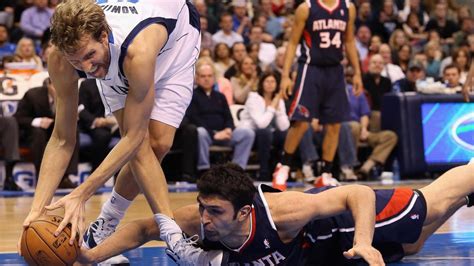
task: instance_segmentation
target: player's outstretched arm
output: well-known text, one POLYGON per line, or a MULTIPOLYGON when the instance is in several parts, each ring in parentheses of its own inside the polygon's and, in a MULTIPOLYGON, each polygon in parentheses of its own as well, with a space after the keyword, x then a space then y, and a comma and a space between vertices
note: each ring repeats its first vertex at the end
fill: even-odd
POLYGON ((52 135, 49 140, 44 153, 34 197, 29 215, 25 219, 23 226, 26 227, 34 220, 44 213, 44 207, 51 202, 55 191, 62 178, 71 158, 75 147, 76 138, 78 95, 78 74, 62 55, 62 53, 54 49, 51 53, 48 60, 48 69, 52 83, 56 90, 56 111, 54 127, 52 135))
POLYGON ((280 92, 284 98, 284 99, 288 99, 292 92, 292 82, 290 77, 290 73, 291 67, 294 61, 296 50, 302 36, 306 21, 309 15, 309 6, 305 3, 301 3, 298 7, 295 12, 295 21, 286 51, 284 61, 282 73, 282 79, 280 83, 280 92))
POLYGON ((359 185, 348 185, 331 189, 315 194, 296 192, 286 192, 266 195, 271 211, 280 234, 284 237, 294 238, 308 222, 314 219, 319 219, 334 216, 344 211, 350 210, 355 222, 354 245, 354 250, 349 251, 363 258, 372 265, 383 265, 383 259, 380 253, 372 247, 372 243, 375 223, 375 193, 371 188, 359 185))
POLYGON ((136 220, 121 227, 113 234, 98 245, 92 249, 88 249, 82 248, 79 256, 78 261, 82 263, 95 263, 103 261, 109 258, 140 246, 145 243, 152 240, 159 240, 159 232, 156 224, 153 218, 149 218, 145 219, 136 220))

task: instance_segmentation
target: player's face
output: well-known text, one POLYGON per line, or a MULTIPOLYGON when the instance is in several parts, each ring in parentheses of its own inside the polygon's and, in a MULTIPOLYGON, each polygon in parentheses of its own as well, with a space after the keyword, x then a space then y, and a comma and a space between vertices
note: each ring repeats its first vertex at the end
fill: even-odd
POLYGON ((217 196, 203 197, 199 195, 198 199, 201 222, 203 226, 204 232, 206 239, 213 241, 222 241, 227 237, 231 236, 233 232, 238 231, 239 221, 235 216, 235 212, 232 203, 217 196))
POLYGON ((107 34, 104 32, 99 41, 96 40, 90 36, 84 36, 81 41, 81 45, 74 54, 65 54, 66 59, 73 65, 73 67, 81 71, 85 72, 89 75, 96 78, 103 78, 106 76, 110 62, 110 54, 108 48, 107 34))

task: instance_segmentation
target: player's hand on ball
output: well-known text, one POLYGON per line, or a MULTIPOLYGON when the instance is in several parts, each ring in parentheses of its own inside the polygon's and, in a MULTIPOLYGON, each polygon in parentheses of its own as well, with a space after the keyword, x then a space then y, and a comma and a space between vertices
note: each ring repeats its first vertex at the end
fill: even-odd
POLYGON ((289 96, 293 95, 292 94, 292 80, 288 77, 282 77, 282 79, 280 85, 280 92, 285 100, 288 100, 289 96))
POLYGON ((22 255, 21 252, 21 242, 24 231, 30 224, 33 221, 37 220, 40 216, 44 214, 44 209, 43 211, 39 211, 35 210, 32 209, 24 221, 22 227, 23 225, 23 230, 17 243, 17 249, 19 254, 22 255))
POLYGON ((349 250, 344 252, 343 255, 348 259, 356 259, 363 258, 369 265, 374 266, 385 265, 383 258, 381 254, 378 250, 373 247, 369 245, 355 245, 349 250))
POLYGON ((55 233, 56 236, 66 227, 68 223, 71 223, 72 227, 71 235, 69 243, 72 244, 77 234, 81 235, 85 228, 85 204, 86 200, 82 195, 75 190, 69 194, 57 201, 48 206, 44 207, 48 210, 52 210, 60 208, 64 208, 64 217, 62 221, 58 227, 55 233))

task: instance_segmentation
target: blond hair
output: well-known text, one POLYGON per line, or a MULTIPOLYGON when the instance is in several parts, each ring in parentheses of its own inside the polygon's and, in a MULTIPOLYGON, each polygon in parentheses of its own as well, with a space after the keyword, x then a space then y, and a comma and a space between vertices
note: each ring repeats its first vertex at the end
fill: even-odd
POLYGON ((64 1, 56 7, 55 12, 51 20, 51 42, 61 51, 68 53, 72 53, 78 48, 83 37, 88 35, 95 40, 99 41, 103 32, 109 32, 110 28, 107 23, 104 12, 101 7, 92 0, 68 0, 64 1))

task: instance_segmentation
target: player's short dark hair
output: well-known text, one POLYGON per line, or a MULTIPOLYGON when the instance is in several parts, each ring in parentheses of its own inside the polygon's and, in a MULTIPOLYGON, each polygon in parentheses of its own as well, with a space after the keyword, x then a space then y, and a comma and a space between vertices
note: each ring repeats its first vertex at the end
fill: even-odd
POLYGON ((214 166, 200 177, 197 182, 197 187, 199 192, 199 196, 217 196, 232 203, 235 212, 236 212, 246 205, 252 205, 252 203, 257 191, 251 179, 245 171, 239 166, 233 163, 227 163, 220 165, 214 166))

